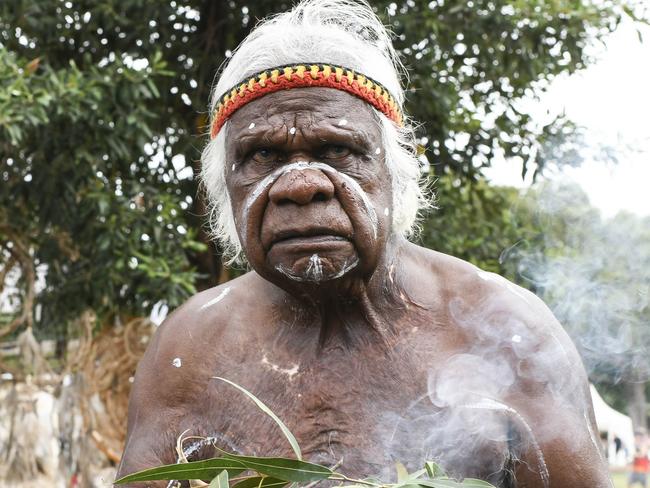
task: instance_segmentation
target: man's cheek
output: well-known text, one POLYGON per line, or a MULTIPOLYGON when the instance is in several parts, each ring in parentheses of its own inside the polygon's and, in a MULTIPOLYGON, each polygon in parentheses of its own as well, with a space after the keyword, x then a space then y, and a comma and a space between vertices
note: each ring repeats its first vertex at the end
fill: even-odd
POLYGON ((354 242, 364 269, 369 269, 375 266, 387 237, 390 233, 391 223, 392 194, 388 191, 382 191, 382 186, 377 181, 372 187, 377 191, 365 191, 356 181, 351 185, 346 177, 339 177, 336 190, 341 189, 337 195, 354 228, 354 242))
POLYGON ((249 185, 244 192, 241 188, 233 192, 233 203, 236 203, 237 229, 248 260, 254 268, 275 274, 280 274, 293 280, 318 282, 336 279, 357 268, 371 269, 377 261, 379 252, 378 245, 389 233, 391 197, 390 192, 381 191, 381 183, 371 184, 368 192, 352 177, 322 163, 299 162, 280 169, 254 185, 249 185), (314 169, 322 172, 333 183, 335 194, 333 199, 326 207, 321 203, 295 206, 294 213, 270 201, 269 192, 278 178, 287 173, 314 169), (313 226, 318 225, 335 230, 332 234, 344 236, 348 241, 303 247, 270 246, 271 239, 280 229, 294 225, 298 227, 307 223, 313 226), (338 225, 344 220, 346 225, 338 225))

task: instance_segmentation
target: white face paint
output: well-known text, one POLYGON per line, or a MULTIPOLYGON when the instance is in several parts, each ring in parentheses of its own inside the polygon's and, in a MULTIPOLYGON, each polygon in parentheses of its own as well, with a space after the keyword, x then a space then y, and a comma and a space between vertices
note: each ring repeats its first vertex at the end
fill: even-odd
POLYGON ((376 156, 377 155, 381 154, 381 148, 378 147, 375 151, 376 156))
POLYGON ((235 166, 234 162, 231 167, 231 171, 234 171, 236 166, 235 166))
POLYGON ((177 357, 173 359, 172 364, 174 367, 179 368, 183 365, 182 364, 181 358, 177 357))
POLYGON ((214 305, 220 301, 226 296, 227 296, 231 289, 230 287, 226 287, 218 296, 210 300, 202 305, 199 310, 203 310, 213 305, 214 305))
POLYGON ((248 126, 249 129, 253 129, 254 128, 256 124, 254 122, 250 122, 252 123, 248 126))
POLYGON ((518 334, 516 334, 512 336, 511 340, 515 343, 521 343, 522 339, 522 337, 518 334))
POLYGON ((347 125, 348 121, 345 119, 341 119, 338 124, 339 126, 343 126, 347 125))
POLYGON ((292 136, 293 135, 296 133, 296 129, 297 128, 294 127, 290 128, 289 132, 292 136))
MULTIPOLYGON (((266 177, 256 185, 246 200, 242 213, 242 224, 247 228, 248 217, 250 209, 267 188, 271 186, 280 176, 293 171, 301 171, 307 169, 318 169, 326 173, 336 174, 347 183, 354 192, 358 194, 362 202, 371 224, 374 238, 377 238, 378 226, 378 219, 374 207, 366 193, 360 186, 357 181, 347 175, 324 163, 300 161, 279 168, 266 177)), ((246 235, 242 235, 242 245, 246 248, 246 235)))
POLYGON ((303 282, 319 282, 337 279, 343 276, 349 271, 355 268, 359 264, 359 260, 357 257, 351 262, 346 261, 340 270, 336 273, 332 275, 322 275, 322 264, 319 262, 321 276, 317 279, 314 279, 312 269, 312 262, 313 256, 311 257, 306 273, 307 277, 302 274, 296 274, 291 270, 280 264, 281 265, 276 266, 276 270, 294 281, 303 282))
POLYGON ((310 258, 308 266, 306 270, 307 276, 311 278, 312 281, 318 282, 322 280, 323 276, 322 267, 322 263, 320 258, 317 254, 313 254, 310 258))
POLYGON ((386 207, 384 210, 384 215, 387 216, 389 215, 389 209, 386 207))

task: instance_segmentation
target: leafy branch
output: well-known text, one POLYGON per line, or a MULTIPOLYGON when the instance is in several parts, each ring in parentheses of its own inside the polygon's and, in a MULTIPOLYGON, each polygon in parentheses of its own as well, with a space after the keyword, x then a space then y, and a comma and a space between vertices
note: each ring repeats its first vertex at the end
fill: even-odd
POLYGON ((457 481, 447 476, 441 467, 432 461, 425 462, 423 469, 409 473, 401 463, 396 463, 397 483, 387 483, 371 479, 360 479, 349 477, 331 468, 302 460, 299 446, 295 437, 281 420, 272 412, 270 408, 245 388, 225 378, 213 377, 236 388, 247 396, 266 414, 277 424, 293 449, 297 459, 278 457, 261 457, 237 455, 225 451, 212 444, 223 456, 205 460, 166 465, 148 469, 125 476, 115 481, 115 484, 160 480, 212 480, 208 483, 195 484, 191 486, 206 486, 210 488, 279 488, 306 483, 310 486, 324 480, 339 482, 341 488, 495 488, 490 483, 476 479, 467 478, 462 481, 457 481))

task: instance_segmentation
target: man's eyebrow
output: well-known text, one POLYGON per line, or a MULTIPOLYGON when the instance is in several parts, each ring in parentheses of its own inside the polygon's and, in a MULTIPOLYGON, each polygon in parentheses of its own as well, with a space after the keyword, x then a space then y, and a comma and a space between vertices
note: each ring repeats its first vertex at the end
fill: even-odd
POLYGON ((241 157, 252 148, 262 145, 277 145, 285 143, 288 137, 288 133, 279 130, 284 127, 274 127, 268 123, 263 125, 257 126, 250 129, 244 129, 232 139, 234 144, 236 157, 241 157))
POLYGON ((371 150, 371 145, 372 137, 367 130, 361 129, 355 126, 353 122, 346 121, 346 125, 342 125, 331 120, 327 120, 327 124, 320 126, 314 126, 312 131, 314 135, 324 141, 328 139, 338 139, 342 141, 349 141, 365 150, 371 150), (327 135, 330 137, 324 138, 322 135, 327 135))
MULTIPOLYGON (((370 131, 366 130, 363 123, 339 116, 334 117, 328 116, 301 127, 298 123, 299 135, 309 144, 335 144, 349 145, 353 149, 364 154, 375 149, 376 144, 371 143, 374 139, 370 131)), ((293 136, 290 135, 290 129, 284 120, 281 124, 272 124, 265 120, 257 125, 242 123, 231 139, 234 149, 234 158, 244 158, 252 149, 264 146, 279 147, 286 145, 293 136)))

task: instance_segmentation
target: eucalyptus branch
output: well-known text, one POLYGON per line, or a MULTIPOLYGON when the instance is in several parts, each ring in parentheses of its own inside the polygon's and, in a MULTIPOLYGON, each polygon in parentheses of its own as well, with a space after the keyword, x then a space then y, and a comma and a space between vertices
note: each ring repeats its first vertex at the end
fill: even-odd
POLYGON ((365 480, 351 478, 341 473, 337 473, 335 472, 328 478, 329 480, 347 482, 347 483, 376 487, 382 487, 386 485, 365 480))
MULTIPOLYGON (((340 467, 343 461, 343 458, 341 459, 331 467, 331 470, 334 471, 340 467)), ((321 481, 314 481, 306 485, 302 488, 311 488, 319 483, 321 481)))
POLYGON ((455 487, 494 488, 491 484, 484 481, 467 478, 460 483, 448 478, 440 467, 432 461, 426 461, 423 469, 409 474, 402 465, 398 466, 398 484, 392 484, 352 478, 335 471, 342 463, 342 459, 330 468, 300 459, 300 450, 295 438, 282 421, 263 403, 254 395, 243 387, 226 379, 214 377, 235 387, 255 402, 262 411, 276 422, 294 450, 296 458, 246 456, 229 453, 219 447, 213 438, 211 444, 222 456, 201 461, 188 462, 182 449, 183 441, 189 438, 210 439, 197 436, 182 437, 188 432, 184 432, 178 437, 176 448, 181 456, 176 464, 161 466, 134 473, 115 481, 115 484, 139 481, 166 480, 194 480, 212 478, 210 486, 229 487, 229 483, 236 480, 238 484, 254 478, 258 488, 292 488, 301 483, 307 483, 303 488, 312 488, 318 483, 327 480, 363 487, 378 488, 396 488, 414 484, 423 488, 451 488, 455 487), (258 476, 246 476, 229 479, 230 474, 238 475, 243 471, 255 472, 258 476), (429 479, 419 479, 425 472, 429 479))

